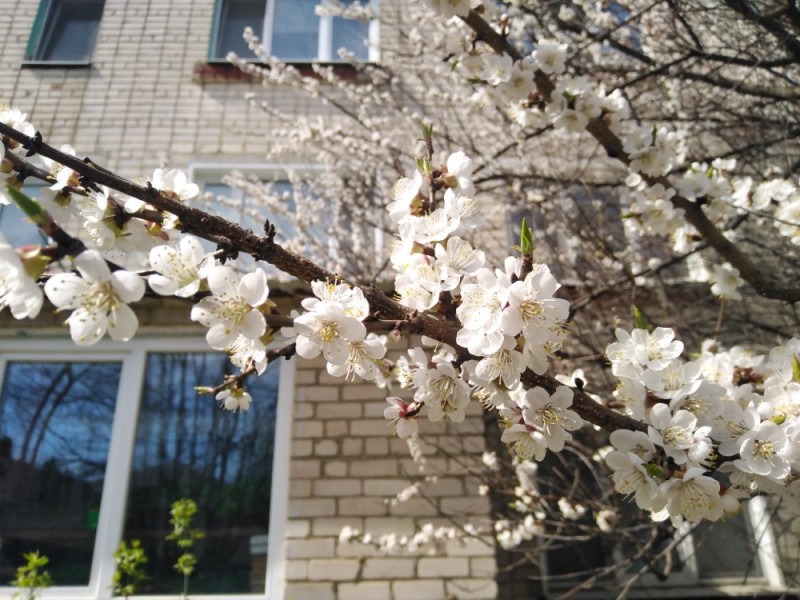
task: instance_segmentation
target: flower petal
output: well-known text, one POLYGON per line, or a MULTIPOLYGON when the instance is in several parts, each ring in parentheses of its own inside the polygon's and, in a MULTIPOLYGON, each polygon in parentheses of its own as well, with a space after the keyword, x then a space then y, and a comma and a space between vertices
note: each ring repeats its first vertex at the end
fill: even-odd
POLYGON ((139 301, 143 297, 145 290, 145 284, 143 278, 137 274, 126 271, 116 271, 110 275, 111 283, 115 293, 123 303, 127 303, 139 301))
POLYGON ((64 273, 62 274, 56 274, 47 281, 44 288, 45 293, 52 304, 61 309, 66 308, 76 308, 80 305, 82 297, 88 292, 91 286, 85 281, 73 273, 64 273))
POLYGON ((244 317, 239 324, 240 334, 250 339, 256 339, 261 337, 266 331, 266 324, 263 314, 256 310, 250 310, 244 317))
POLYGON ((121 304, 109 315, 108 332, 112 339, 118 341, 128 341, 134 336, 138 328, 138 319, 132 309, 126 304, 121 304))
POLYGON ((254 307, 263 304, 266 300, 269 292, 266 279, 266 274, 260 268, 243 276, 239 284, 238 289, 239 295, 249 304, 254 307))
POLYGON ((70 334, 75 344, 83 346, 92 345, 99 341, 105 333, 108 325, 108 320, 106 314, 96 311, 91 312, 87 311, 83 308, 77 308, 66 321, 70 328, 70 334))
POLYGON ((109 281, 108 280, 112 274, 105 260, 99 252, 92 250, 88 250, 76 257, 74 261, 77 268, 85 280, 93 282, 109 281))
POLYGON ((226 298, 231 298, 237 296, 237 288, 239 280, 237 273, 232 268, 224 266, 217 266, 209 270, 207 279, 209 288, 214 295, 226 298))
POLYGON ((238 327, 231 327, 230 323, 226 322, 222 322, 212 325, 206 335, 207 343, 213 348, 219 350, 225 350, 238 335, 238 327))

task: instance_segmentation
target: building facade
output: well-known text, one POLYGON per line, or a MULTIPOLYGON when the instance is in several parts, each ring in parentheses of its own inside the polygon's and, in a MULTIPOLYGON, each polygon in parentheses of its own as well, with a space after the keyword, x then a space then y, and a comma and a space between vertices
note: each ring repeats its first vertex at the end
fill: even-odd
MULTIPOLYGON (((255 389, 253 410, 235 416, 217 412, 213 398, 194 395, 193 386, 219 384, 228 367, 208 353, 203 331, 188 320, 188 307, 147 300, 137 312, 142 326, 134 345, 101 344, 84 353, 67 344, 59 315, 44 317, 34 324, 3 320, 0 353, 2 463, 0 473, 0 598, 15 593, 7 584, 26 552, 38 549, 49 557, 54 586, 49 598, 109 598, 115 565, 112 555, 121 540, 141 539, 150 556, 140 593, 163 595, 180 592, 167 535, 170 502, 191 495, 201 507, 195 524, 207 534, 197 547, 201 565, 189 589, 192 597, 318 599, 495 598, 493 539, 446 543, 433 557, 425 552, 386 554, 369 544, 338 541, 342 528, 411 536, 426 523, 445 524, 444 515, 487 517, 489 504, 461 463, 465 457, 479 458, 484 448, 479 406, 463 427, 435 434, 430 440, 456 458, 429 457, 425 472, 411 459, 407 443, 393 436, 383 416, 386 392, 370 384, 352 384, 328 375, 322 361, 291 360, 272 367, 255 389), (400 491, 429 474, 453 472, 426 487, 426 496, 391 502, 400 491), (33 383, 36 408, 29 411, 20 382, 33 383)), ((252 23, 275 53, 296 61, 335 60, 334 48, 351 43, 357 56, 369 60, 378 53, 376 26, 314 16, 315 0, 286 2, 198 0, 171 2, 112 0, 3 2, 0 96, 3 102, 24 110, 50 144, 71 144, 78 153, 133 180, 144 181, 160 165, 182 169, 210 193, 230 194, 220 177, 230 170, 246 168, 280 182, 282 167, 262 160, 270 140, 271 119, 243 99, 255 85, 223 61, 228 50, 244 51, 240 31, 252 23)), ((5 235, 17 241, 35 241, 35 234, 10 207, 0 217, 5 235)), ((304 114, 321 109, 310 101, 275 88, 272 100, 304 114)))

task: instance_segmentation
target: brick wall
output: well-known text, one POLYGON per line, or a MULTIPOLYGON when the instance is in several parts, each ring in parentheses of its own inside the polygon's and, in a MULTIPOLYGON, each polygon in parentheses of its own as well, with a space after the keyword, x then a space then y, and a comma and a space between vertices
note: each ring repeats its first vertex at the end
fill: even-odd
MULTIPOLYGON (((39 0, 0 0, 0 95, 0 102, 23 109, 48 142, 57 145, 71 143, 81 155, 90 154, 98 163, 131 178, 145 178, 162 163, 185 170, 192 163, 258 161, 269 144, 270 120, 257 108, 244 101, 245 94, 256 87, 237 76, 220 77, 198 82, 194 71, 206 61, 214 4, 214 0, 107 0, 91 66, 84 68, 35 67, 21 66, 38 6, 39 0)), ((293 106, 299 115, 320 108, 306 99, 287 95, 286 90, 260 90, 265 99, 293 106)))
POLYGON ((383 416, 386 392, 368 383, 348 383, 328 375, 321 359, 297 362, 289 510, 286 546, 286 598, 355 600, 386 599, 492 598, 496 597, 494 547, 492 539, 447 543, 443 553, 433 556, 401 550, 391 554, 382 553, 375 546, 358 542, 339 543, 338 535, 345 525, 376 536, 386 533, 413 535, 423 524, 452 525, 446 516, 452 516, 457 523, 478 522, 485 524, 489 508, 487 498, 479 495, 477 479, 464 473, 464 463, 478 463, 485 446, 479 405, 474 403, 466 421, 458 426, 424 423, 420 434, 427 454, 424 473, 438 475, 438 481, 422 485, 422 494, 404 502, 390 503, 392 497, 422 476, 418 465, 411 459, 407 443, 393 435, 383 416))

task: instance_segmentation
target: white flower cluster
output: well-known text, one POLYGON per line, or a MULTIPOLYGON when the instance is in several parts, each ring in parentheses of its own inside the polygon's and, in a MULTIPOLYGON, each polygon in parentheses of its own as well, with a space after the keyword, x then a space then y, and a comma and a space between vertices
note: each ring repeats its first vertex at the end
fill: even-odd
POLYGON ((607 347, 607 356, 619 381, 616 397, 627 413, 648 424, 647 433, 619 430, 610 434, 614 449, 605 456, 616 490, 624 495, 632 495, 640 508, 651 511, 656 519, 716 520, 738 509, 739 499, 758 491, 783 494, 797 498, 800 493, 798 478, 800 474, 800 383, 795 381, 800 341, 795 340, 773 351, 767 360, 735 348, 728 352, 713 352, 710 342, 699 360, 686 362, 681 359, 683 344, 675 339, 672 329, 658 328, 651 332, 641 329, 616 331, 617 341, 607 347))
MULTIPOLYGON (((524 388, 521 381, 526 370, 543 376, 551 357, 562 345, 569 304, 554 296, 560 287, 547 266, 533 262, 532 254, 508 258, 496 269, 466 237, 483 222, 476 208, 472 161, 462 152, 455 152, 437 169, 429 156, 420 159, 414 176, 401 179, 394 187, 388 216, 399 233, 391 255, 398 301, 411 315, 454 326, 454 347, 424 339, 433 349, 414 348, 394 365, 394 374, 412 398, 389 397, 385 414, 401 437, 415 437, 421 415, 431 421, 463 422, 473 395, 503 418, 502 438, 520 461, 542 460, 548 452, 560 452, 585 422, 573 408, 573 390, 570 386, 524 388)), ((44 274, 44 293, 58 310, 71 311, 66 322, 77 345, 94 344, 107 333, 115 341, 134 337, 139 323, 130 304, 141 300, 148 286, 156 294, 194 299, 190 317, 207 328, 206 340, 212 348, 226 352, 242 371, 264 372, 269 351, 294 342, 301 358, 324 357, 330 375, 384 382, 386 340, 367 330, 376 319, 362 289, 339 281, 316 281, 290 326, 274 332, 266 318, 273 310, 265 271, 257 268, 243 275, 204 250, 199 239, 181 233, 175 217, 115 191, 84 186, 75 170, 43 161, 55 182, 39 201, 44 212, 89 247, 73 258, 74 273, 47 269, 48 255, 13 249, 0 239, 0 310, 8 305, 14 318, 36 317, 44 299, 35 281, 44 274)), ((614 397, 626 414, 646 424, 647 432, 614 431, 610 439, 615 449, 606 455, 616 489, 661 518, 714 519, 735 509, 739 498, 761 491, 800 496, 800 364, 800 340, 774 350, 766 360, 738 351, 705 351, 699 361, 682 361, 683 345, 669 328, 621 330, 606 352, 619 383, 614 397)), ((695 164, 668 187, 648 184, 644 176, 663 176, 681 159, 681 138, 663 129, 635 130, 622 140, 636 170, 628 179, 633 221, 649 233, 670 234, 684 226, 670 199, 677 193, 687 199, 706 198, 702 209, 719 220, 744 211, 781 210, 797 201, 797 187, 783 180, 759 184, 726 177, 733 161, 695 164)), ((605 118, 616 132, 623 129, 612 115, 625 115, 625 103, 583 79, 561 78, 543 114, 557 126, 569 130, 585 127, 590 119, 605 118)), ((527 90, 520 82, 538 71, 556 76, 564 71, 565 47, 544 41, 522 65, 491 54, 467 56, 482 81, 508 95, 527 90)), ((173 201, 189 201, 198 191, 180 171, 155 170, 150 182, 173 201)), ((736 299, 740 280, 734 267, 723 264, 707 276, 716 295, 736 299)), ((247 410, 253 400, 234 378, 213 391, 227 410, 247 410)), ((19 111, 4 110, 0 119, 28 133, 32 128, 19 111)), ((509 542, 534 534, 536 516, 509 536, 509 542)), ((7 160, 2 169, 6 183, 19 187, 7 160)), ((578 506, 559 501, 562 513, 579 514, 578 506)), ((2 153, 21 153, 22 147, 4 141, 2 153)), ((788 220, 779 226, 793 236, 788 220)))
POLYGON ((369 314, 369 305, 361 290, 342 283, 315 281, 311 285, 315 297, 303 300, 302 305, 306 312, 295 317, 293 327, 283 329, 283 335, 296 338, 297 353, 304 358, 313 358, 322 353, 327 363, 327 370, 332 376, 360 377, 366 380, 375 380, 381 376, 378 364, 385 354, 386 346, 375 334, 368 334, 363 322, 369 314))
MULTIPOLYGON (((619 140, 630 170, 622 196, 627 234, 634 238, 643 234, 671 237, 676 252, 689 252, 698 245, 700 237, 685 219, 683 210, 675 206, 674 198, 678 196, 689 201, 702 200, 700 204, 711 222, 723 228, 738 214, 751 213, 768 220, 793 244, 800 245, 800 183, 781 178, 756 183, 749 177, 728 179, 727 173, 736 167, 736 159, 716 159, 711 164, 695 163, 682 175, 671 175, 686 159, 686 141, 683 132, 671 130, 664 126, 642 126, 631 121, 631 108, 619 89, 607 94, 604 87, 585 76, 573 76, 567 73, 567 45, 554 40, 539 40, 530 55, 516 61, 485 46, 455 43, 464 36, 454 31, 453 62, 468 80, 478 82, 473 102, 490 110, 502 109, 522 128, 542 128, 550 126, 567 133, 584 132, 592 121, 601 120, 619 140), (539 89, 536 84, 536 75, 547 77, 553 86, 539 89)), ((739 288, 743 283, 736 268, 727 264, 715 266, 710 274, 703 269, 697 278, 712 284, 712 293, 722 298, 740 300, 739 288)), ((465 16, 470 3, 431 2, 443 16, 465 16), (463 10, 450 10, 457 3, 463 10)))
POLYGON ((541 458, 546 448, 561 449, 569 434, 583 423, 572 411, 560 412, 571 404, 571 392, 563 387, 551 398, 542 390, 525 395, 520 386, 520 376, 527 368, 540 375, 547 369, 548 357, 560 347, 564 333, 563 325, 568 313, 568 302, 552 297, 560 286, 545 265, 534 264, 524 273, 522 260, 510 256, 502 269, 492 269, 483 254, 462 237, 482 222, 475 212, 474 187, 471 181, 472 162, 462 151, 450 155, 440 172, 425 164, 410 178, 402 178, 393 190, 389 213, 400 234, 390 258, 397 272, 395 284, 400 303, 415 311, 454 311, 460 325, 455 342, 477 358, 456 366, 454 349, 444 346, 430 360, 421 348, 410 352, 410 361, 401 361, 399 379, 415 390, 413 404, 393 397, 384 414, 397 422, 398 435, 414 435, 417 427, 409 423, 425 405, 429 420, 463 421, 473 387, 487 405, 507 408, 510 429, 504 439, 520 448, 532 446, 521 441, 518 429, 544 436, 536 451, 527 453, 541 458), (444 187, 443 206, 431 205, 431 185, 444 187), (512 401, 511 390, 518 390, 519 402, 512 401))
MULTIPOLYGON (((471 48, 458 55, 455 60, 465 76, 472 80, 483 82, 473 98, 474 103, 488 107, 501 107, 520 127, 535 128, 551 125, 566 133, 578 133, 584 130, 592 119, 602 118, 615 133, 622 133, 622 124, 630 115, 630 108, 618 89, 607 95, 604 85, 596 83, 584 76, 574 77, 566 75, 567 45, 553 40, 540 40, 531 54, 515 62, 508 56, 487 51, 483 52, 471 48), (545 92, 537 88, 534 79, 537 72, 558 78, 547 102, 544 97, 545 92)), ((643 155, 651 153, 655 159, 657 152, 642 146, 638 151, 643 155)))
POLYGON ((341 544, 358 543, 375 546, 380 551, 387 554, 395 554, 402 551, 411 554, 423 553, 431 555, 442 553, 449 544, 461 544, 468 538, 474 537, 480 533, 474 526, 468 523, 460 528, 455 527, 437 526, 431 523, 425 523, 410 535, 391 533, 383 534, 376 536, 349 526, 342 527, 337 541, 341 544))

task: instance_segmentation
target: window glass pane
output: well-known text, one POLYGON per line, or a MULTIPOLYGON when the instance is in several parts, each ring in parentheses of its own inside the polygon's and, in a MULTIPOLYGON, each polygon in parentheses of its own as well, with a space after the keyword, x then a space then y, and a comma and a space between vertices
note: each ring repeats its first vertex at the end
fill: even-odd
POLYGON ((104 0, 54 0, 47 16, 36 56, 36 60, 49 61, 64 61, 89 62, 93 51, 103 10, 104 0))
POLYGON ((697 528, 693 534, 693 539, 696 551, 696 561, 700 578, 705 579, 732 578, 742 582, 763 576, 754 536, 748 526, 744 511, 735 517, 717 524, 707 523, 697 528))
MULTIPOLYGON (((47 244, 47 238, 14 203, 6 205, 0 205, 0 232, 13 248, 29 244, 47 244)), ((40 182, 31 182, 24 185, 22 191, 33 199, 38 199, 40 192, 45 186, 40 182)))
POLYGON ((228 53, 232 51, 241 57, 252 57, 253 53, 243 39, 243 32, 246 27, 252 28, 256 35, 260 36, 263 28, 266 0, 224 0, 221 4, 216 46, 213 54, 214 58, 225 59, 228 53))
POLYGON ((205 532, 205 538, 195 544, 198 567, 189 584, 190 594, 265 592, 265 568, 279 367, 273 364, 262 376, 247 380, 247 386, 254 399, 249 412, 235 413, 220 410, 212 396, 196 394, 195 386, 213 386, 222 382, 225 375, 232 372, 229 359, 222 353, 155 353, 148 356, 142 401, 137 429, 124 535, 127 540, 140 539, 150 558, 147 568, 149 578, 138 592, 176 594, 182 591, 183 579, 172 567, 178 555, 174 542, 167 540, 170 503, 181 498, 192 498, 200 509, 195 518, 195 527, 205 532))
MULTIPOLYGON (((210 182, 202 185, 203 192, 224 200, 213 205, 211 209, 214 214, 236 223, 255 232, 263 232, 264 220, 270 220, 276 227, 276 239, 281 242, 294 238, 296 234, 293 226, 288 218, 273 211, 245 194, 240 190, 223 183, 210 182)), ((286 212, 292 214, 295 209, 295 201, 292 192, 293 188, 291 182, 283 180, 263 182, 269 184, 272 196, 280 198, 285 207, 286 212)))
POLYGON ((362 23, 353 19, 333 18, 333 36, 332 57, 335 61, 340 58, 338 52, 340 48, 345 48, 354 54, 356 58, 362 61, 366 61, 370 58, 367 43, 369 37, 369 23, 362 23))
POLYGON ((318 55, 319 19, 315 13, 315 7, 320 0, 275 0, 275 5, 273 17, 271 54, 282 59, 291 60, 314 60, 318 55))
MULTIPOLYGON (((222 183, 205 183, 201 186, 203 193, 211 195, 209 209, 212 213, 242 226, 255 232, 263 232, 265 220, 269 220, 276 228, 276 241, 281 244, 297 238, 296 230, 287 215, 295 212, 295 203, 290 182, 283 180, 269 182, 272 195, 278 197, 285 205, 285 215, 279 214, 248 196, 243 191, 222 183)), ((250 255, 242 254, 235 260, 235 265, 242 269, 248 269, 257 263, 250 255)), ((261 261, 258 265, 270 274, 278 273, 277 269, 261 261)), ((202 241, 204 248, 208 251, 213 251, 216 247, 212 242, 202 241)))
POLYGON ((7 365, 0 400, 0 558, 0 586, 6 585, 14 576, 15 569, 23 563, 23 553, 37 550, 50 558, 49 570, 56 585, 88 585, 94 542, 121 365, 117 363, 63 362, 12 362, 7 365))

